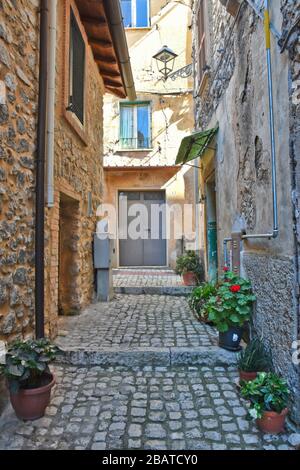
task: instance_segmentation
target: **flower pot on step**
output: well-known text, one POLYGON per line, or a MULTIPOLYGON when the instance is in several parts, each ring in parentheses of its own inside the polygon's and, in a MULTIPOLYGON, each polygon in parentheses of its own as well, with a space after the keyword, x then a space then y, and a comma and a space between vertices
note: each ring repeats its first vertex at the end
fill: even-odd
POLYGON ((224 349, 231 351, 237 351, 241 350, 240 343, 242 337, 243 329, 239 327, 232 327, 226 332, 219 332, 219 346, 224 349))
POLYGON ((196 286, 197 284, 197 280, 196 275, 192 272, 187 272, 182 274, 184 285, 189 286, 196 286))
POLYGON ((27 389, 21 389, 16 393, 10 392, 10 398, 12 406, 13 407, 18 418, 24 420, 34 420, 43 417, 45 412, 46 408, 50 403, 51 391, 55 383, 55 379, 52 374, 47 376, 49 380, 47 384, 37 388, 27 389))
POLYGON ((286 417, 288 413, 288 409, 286 407, 281 413, 277 413, 272 411, 265 411, 262 418, 256 420, 258 426, 261 431, 265 433, 274 434, 278 434, 284 430, 284 428, 286 417))
POLYGON ((256 379, 257 375, 257 372, 248 372, 240 370, 239 371, 240 382, 243 381, 248 382, 256 379))

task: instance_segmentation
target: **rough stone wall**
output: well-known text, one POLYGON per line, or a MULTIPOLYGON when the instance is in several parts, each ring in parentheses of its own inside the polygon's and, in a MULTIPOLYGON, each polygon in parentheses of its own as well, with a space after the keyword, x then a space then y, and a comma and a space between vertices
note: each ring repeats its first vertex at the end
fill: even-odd
POLYGON ((297 301, 295 289, 295 267, 293 257, 289 260, 285 258, 276 258, 256 253, 250 253, 244 252, 242 261, 244 272, 249 279, 251 279, 254 291, 257 297, 257 301, 253 318, 253 329, 263 340, 272 353, 273 361, 276 371, 288 379, 289 385, 291 392, 292 404, 291 408, 292 414, 292 418, 295 422, 299 421, 299 395, 300 391, 299 374, 299 366, 293 364, 292 358, 293 350, 292 345, 296 338, 297 334, 297 318, 295 314, 297 307, 297 301))
POLYGON ((0 339, 7 341, 17 337, 25 337, 32 332, 34 312, 33 308, 34 300, 34 194, 35 181, 34 177, 36 128, 36 119, 38 76, 38 0, 18 0, 18 6, 15 1, 0 0, 0 85, 1 89, 0 104, 0 339))
MULTIPOLYGON (((264 36, 262 22, 248 6, 244 4, 239 18, 231 30, 234 19, 226 14, 219 0, 210 2, 209 12, 211 21, 209 34, 210 62, 211 67, 207 88, 195 97, 195 111, 196 127, 200 129, 212 127, 219 121, 218 146, 215 158, 218 200, 217 204, 218 220, 219 254, 222 261, 222 240, 229 236, 237 215, 241 216, 248 233, 263 233, 272 230, 271 174, 270 159, 270 141, 268 125, 268 98, 264 36), (215 59, 220 49, 223 60, 215 59)), ((279 225, 280 229, 279 237, 273 241, 254 240, 243 243, 242 271, 251 280, 258 299, 254 315, 254 327, 258 334, 263 334, 266 343, 272 351, 275 369, 287 378, 292 391, 292 419, 300 425, 299 393, 299 367, 292 363, 293 343, 299 334, 298 301, 297 256, 293 225, 297 228, 299 223, 298 199, 299 141, 299 33, 299 29, 291 34, 287 44, 288 52, 280 53, 280 48, 272 35, 272 43, 274 107, 276 123, 279 225)), ((282 15, 273 3, 271 16, 277 27, 283 34, 283 41, 299 14, 299 1, 282 1, 282 15)))
MULTIPOLYGON (((295 263, 297 288, 297 302, 296 306, 297 316, 297 321, 294 338, 300 340, 300 321, 299 298, 300 264, 300 150, 300 54, 300 25, 299 21, 300 9, 300 5, 298 0, 281 0, 281 8, 283 16, 282 35, 281 46, 288 51, 289 61, 289 92, 290 114, 289 128, 290 132, 290 161, 292 177, 292 200, 294 211, 294 218, 293 222, 295 237, 295 263)), ((299 399, 300 393, 300 365, 294 366, 295 370, 295 375, 298 379, 297 392, 298 399, 295 406, 296 408, 295 415, 298 422, 300 421, 300 403, 299 399)))
POLYGON ((93 233, 96 227, 96 210, 102 199, 103 191, 103 172, 102 168, 103 150, 103 103, 104 85, 90 48, 86 43, 85 114, 84 132, 85 136, 84 142, 70 119, 66 119, 64 102, 65 84, 65 62, 68 58, 68 49, 65 28, 65 2, 61 1, 58 5, 57 58, 55 127, 55 204, 53 208, 47 209, 46 234, 47 243, 46 250, 46 275, 47 329, 51 337, 57 334, 57 317, 63 288, 68 292, 69 306, 68 313, 78 313, 93 300, 94 284, 94 276, 92 250, 93 233), (66 263, 59 255, 60 236, 59 230, 64 228, 63 219, 66 215, 64 202, 66 198, 73 208, 67 211, 70 222, 75 228, 69 240, 67 249, 73 253, 72 262, 69 267, 68 277, 59 276, 59 262, 66 263), (92 215, 88 215, 88 202, 89 192, 92 193, 92 215))

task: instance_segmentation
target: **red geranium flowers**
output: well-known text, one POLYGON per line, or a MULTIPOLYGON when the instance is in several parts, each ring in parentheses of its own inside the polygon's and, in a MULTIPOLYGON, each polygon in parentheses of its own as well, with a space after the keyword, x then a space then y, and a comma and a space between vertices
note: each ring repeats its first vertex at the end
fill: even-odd
POLYGON ((240 285, 233 285, 230 287, 230 291, 234 293, 236 293, 240 291, 241 287, 240 285))

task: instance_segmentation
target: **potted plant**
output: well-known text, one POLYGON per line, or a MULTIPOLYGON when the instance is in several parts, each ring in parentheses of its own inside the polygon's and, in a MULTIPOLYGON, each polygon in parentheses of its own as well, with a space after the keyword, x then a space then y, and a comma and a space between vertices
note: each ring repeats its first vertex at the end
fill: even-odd
POLYGON ((9 390, 11 403, 19 419, 32 420, 42 417, 50 401, 51 390, 55 383, 55 379, 49 368, 49 363, 55 359, 59 351, 48 339, 42 339, 38 340, 16 341, 9 346, 6 356, 5 364, 0 365, 0 372, 5 376, 9 390))
POLYGON ((257 376, 258 372, 269 371, 270 369, 271 359, 268 353, 267 353, 263 344, 258 338, 255 338, 247 345, 245 349, 240 352, 238 358, 238 365, 240 380, 240 384, 243 381, 247 381, 254 380, 257 376))
POLYGON ((252 305, 256 298, 252 292, 251 283, 247 280, 237 276, 232 272, 225 270, 225 274, 221 283, 217 290, 216 295, 210 298, 207 303, 209 320, 214 323, 219 332, 219 346, 227 350, 236 351, 240 350, 240 343, 243 331, 242 327, 250 318, 252 309, 252 305))
POLYGON ((208 318, 207 301, 208 303, 209 298, 216 295, 217 288, 216 288, 215 284, 209 283, 205 283, 193 289, 193 290, 188 300, 190 308, 191 308, 200 321, 207 323, 211 323, 208 318))
POLYGON ((189 286, 196 285, 200 282, 204 280, 204 270, 203 265, 198 255, 193 251, 189 250, 183 255, 178 257, 176 261, 176 268, 175 270, 177 274, 182 275, 183 279, 185 285, 189 286))
POLYGON ((255 380, 242 383, 241 393, 243 397, 250 400, 249 417, 251 419, 255 419, 260 430, 266 433, 277 434, 283 431, 286 417, 288 413, 288 408, 289 390, 286 381, 273 372, 260 372, 255 380))

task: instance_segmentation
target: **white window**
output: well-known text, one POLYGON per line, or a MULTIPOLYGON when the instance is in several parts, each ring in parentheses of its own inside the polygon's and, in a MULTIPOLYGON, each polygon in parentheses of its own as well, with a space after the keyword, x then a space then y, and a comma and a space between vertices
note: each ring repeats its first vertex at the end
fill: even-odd
POLYGON ((124 149, 146 149, 151 148, 151 123, 150 119, 151 115, 150 106, 150 102, 138 102, 133 104, 129 103, 120 103, 120 146, 124 149))
POLYGON ((121 0, 121 3, 123 16, 124 28, 144 27, 148 27, 150 23, 149 18, 149 0, 121 0))

